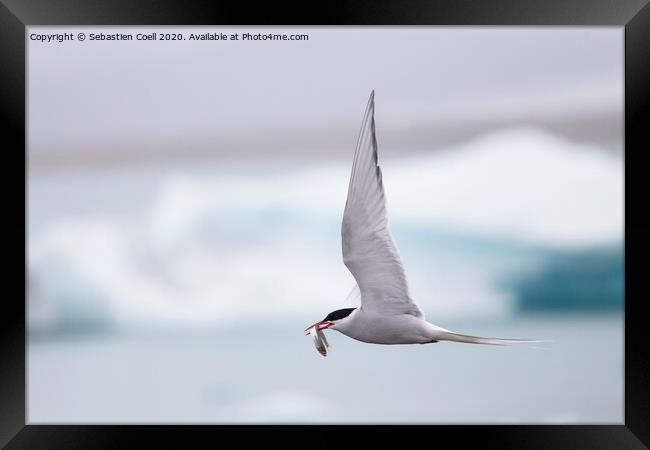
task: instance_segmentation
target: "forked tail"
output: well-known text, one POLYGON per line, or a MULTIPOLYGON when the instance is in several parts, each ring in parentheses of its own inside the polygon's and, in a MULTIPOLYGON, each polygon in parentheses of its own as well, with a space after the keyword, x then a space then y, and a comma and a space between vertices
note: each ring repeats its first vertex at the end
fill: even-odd
POLYGON ((465 343, 496 345, 507 345, 525 343, 531 343, 552 342, 547 340, 512 339, 493 338, 472 336, 459 334, 448 331, 442 331, 437 334, 436 340, 444 340, 465 343))

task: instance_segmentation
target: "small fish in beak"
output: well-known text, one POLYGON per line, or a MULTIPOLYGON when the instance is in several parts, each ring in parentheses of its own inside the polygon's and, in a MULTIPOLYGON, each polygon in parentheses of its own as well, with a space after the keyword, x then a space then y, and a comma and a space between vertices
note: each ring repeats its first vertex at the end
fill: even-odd
POLYGON ((325 336, 322 330, 325 330, 334 324, 330 322, 322 321, 316 323, 305 329, 305 331, 310 330, 305 335, 311 335, 316 348, 323 357, 327 356, 329 348, 329 345, 325 336))
POLYGON ((315 346, 319 353, 323 356, 327 356, 328 352, 329 346, 324 334, 319 327, 312 327, 309 334, 311 334, 315 346))

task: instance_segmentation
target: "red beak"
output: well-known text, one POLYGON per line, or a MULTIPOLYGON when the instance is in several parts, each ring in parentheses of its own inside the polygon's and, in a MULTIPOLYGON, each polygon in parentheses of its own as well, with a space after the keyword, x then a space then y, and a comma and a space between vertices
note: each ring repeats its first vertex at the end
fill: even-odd
MULTIPOLYGON (((334 325, 332 322, 324 321, 319 321, 308 327, 303 331, 307 331, 316 326, 318 326, 321 331, 326 329, 334 325)), ((306 333, 307 336, 310 333, 306 333)))

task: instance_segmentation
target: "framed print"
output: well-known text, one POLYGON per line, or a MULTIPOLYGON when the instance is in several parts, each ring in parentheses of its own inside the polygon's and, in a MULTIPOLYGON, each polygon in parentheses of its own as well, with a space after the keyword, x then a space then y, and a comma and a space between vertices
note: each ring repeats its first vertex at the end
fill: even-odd
POLYGON ((287 6, 252 8, 221 2, 139 2, 135 3, 4 1, 0 8, 6 189, 19 214, 7 207, 7 230, 22 230, 24 246, 7 235, 8 249, 25 261, 24 277, 7 273, 6 282, 24 295, 6 295, 3 322, 1 443, 8 448, 111 448, 129 446, 184 447, 191 440, 284 439, 303 433, 302 441, 383 437, 408 430, 425 438, 498 448, 645 448, 650 443, 644 264, 647 241, 643 176, 648 104, 650 7, 645 2, 494 2, 334 2, 308 11, 287 6))

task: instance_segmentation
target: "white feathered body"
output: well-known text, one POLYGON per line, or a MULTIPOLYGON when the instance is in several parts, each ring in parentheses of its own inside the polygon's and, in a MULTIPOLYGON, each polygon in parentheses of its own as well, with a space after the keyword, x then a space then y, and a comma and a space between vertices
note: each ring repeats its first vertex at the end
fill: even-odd
POLYGON ((336 323, 331 329, 336 330, 349 337, 363 342, 389 345, 394 344, 418 344, 430 343, 440 337, 440 332, 447 331, 427 322, 422 318, 408 314, 388 315, 359 308, 353 311, 347 318, 336 323))

